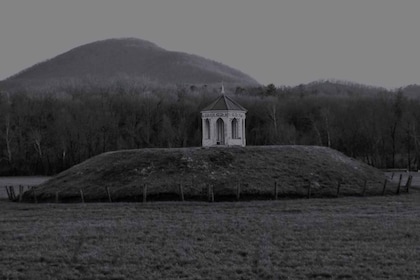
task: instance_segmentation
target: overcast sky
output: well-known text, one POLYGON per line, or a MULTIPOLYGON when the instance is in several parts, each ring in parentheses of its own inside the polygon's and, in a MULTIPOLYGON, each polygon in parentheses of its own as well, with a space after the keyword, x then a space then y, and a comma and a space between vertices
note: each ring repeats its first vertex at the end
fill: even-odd
POLYGON ((83 44, 110 38, 133 37, 151 41, 166 49, 196 54, 220 62, 238 69, 257 79, 261 84, 295 85, 321 79, 337 79, 372 85, 394 88, 410 84, 420 84, 420 0, 414 0, 271 0, 78 0, 0 0, 0 81, 21 70, 83 44))

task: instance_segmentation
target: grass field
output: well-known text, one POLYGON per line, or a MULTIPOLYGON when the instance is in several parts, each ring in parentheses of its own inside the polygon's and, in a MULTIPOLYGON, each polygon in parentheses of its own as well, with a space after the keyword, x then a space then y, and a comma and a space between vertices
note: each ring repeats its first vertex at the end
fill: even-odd
POLYGON ((416 178, 410 194, 403 193, 399 196, 351 197, 332 199, 306 199, 271 201, 210 203, 199 202, 107 203, 71 204, 36 204, 1 201, 0 263, 1 279, 420 279, 420 192, 416 178))

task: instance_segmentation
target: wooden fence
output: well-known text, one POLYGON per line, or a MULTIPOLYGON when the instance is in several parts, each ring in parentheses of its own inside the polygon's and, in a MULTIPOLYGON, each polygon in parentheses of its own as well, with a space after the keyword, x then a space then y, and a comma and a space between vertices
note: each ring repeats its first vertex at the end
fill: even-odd
MULTIPOLYGON (((192 200, 197 200, 198 197, 209 202, 228 200, 233 201, 263 199, 279 200, 281 187, 278 181, 274 181, 271 192, 266 192, 250 194, 247 190, 250 188, 249 184, 237 182, 236 184, 229 184, 230 194, 220 192, 213 184, 206 184, 204 188, 194 188, 194 186, 182 183, 176 184, 176 191, 168 194, 172 195, 170 200, 186 201, 188 196, 192 200), (190 193, 186 194, 184 190, 188 189, 200 194, 193 197, 190 193)), ((38 201, 45 201, 58 203, 63 202, 79 202, 83 203, 93 201, 97 202, 98 198, 94 199, 90 199, 85 193, 83 188, 80 188, 77 193, 71 196, 71 200, 68 199, 68 194, 65 195, 58 192, 48 198, 40 197, 36 187, 25 186, 19 185, 16 192, 15 186, 5 186, 9 201, 20 202, 31 202, 38 203, 38 201)), ((403 175, 400 174, 395 192, 390 189, 390 183, 393 180, 394 174, 390 178, 385 179, 381 190, 377 192, 377 187, 375 187, 376 192, 369 191, 369 183, 366 179, 360 186, 360 192, 356 191, 349 195, 365 196, 369 193, 371 195, 399 194, 403 192, 409 193, 413 178, 410 174, 403 185, 403 175)), ((338 197, 343 194, 341 193, 344 182, 338 181, 335 190, 331 189, 328 194, 324 193, 317 193, 317 189, 312 182, 308 182, 304 192, 282 195, 284 197, 297 197, 301 198, 324 197, 338 197)), ((137 195, 129 201, 146 202, 156 200, 160 200, 155 198, 157 195, 151 191, 154 187, 147 184, 143 184, 137 189, 141 189, 141 195, 137 195)), ((112 192, 112 188, 104 187, 102 197, 99 201, 104 202, 108 202, 127 201, 120 198, 122 196, 112 192)))

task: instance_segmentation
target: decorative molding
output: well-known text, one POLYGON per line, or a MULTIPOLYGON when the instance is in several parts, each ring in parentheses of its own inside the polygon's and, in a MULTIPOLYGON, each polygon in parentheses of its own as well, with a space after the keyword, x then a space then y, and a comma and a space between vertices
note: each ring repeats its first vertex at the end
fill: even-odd
POLYGON ((218 113, 202 113, 202 118, 222 117, 242 118, 245 118, 245 114, 243 113, 230 112, 226 113, 220 112, 216 112, 218 113))

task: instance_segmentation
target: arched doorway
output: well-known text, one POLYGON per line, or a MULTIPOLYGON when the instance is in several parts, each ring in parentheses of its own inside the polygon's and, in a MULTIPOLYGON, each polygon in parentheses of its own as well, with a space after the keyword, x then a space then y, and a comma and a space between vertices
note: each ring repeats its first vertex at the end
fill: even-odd
POLYGON ((225 141, 224 122, 221 118, 219 118, 216 123, 217 133, 217 145, 225 145, 225 141))

